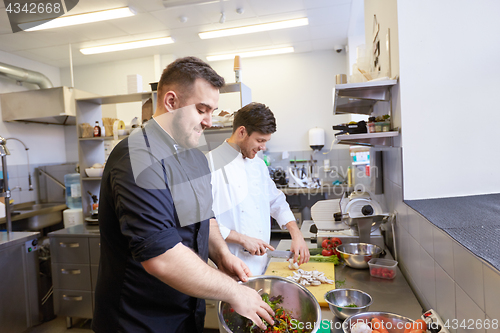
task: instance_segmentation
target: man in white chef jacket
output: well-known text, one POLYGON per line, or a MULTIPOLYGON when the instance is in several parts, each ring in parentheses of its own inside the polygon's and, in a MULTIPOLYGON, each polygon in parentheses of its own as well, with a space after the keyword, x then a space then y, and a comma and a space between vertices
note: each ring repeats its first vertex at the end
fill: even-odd
POLYGON ((260 151, 266 149, 266 142, 270 140, 271 136, 276 130, 276 122, 273 114, 268 107, 260 103, 251 103, 238 111, 234 118, 232 136, 221 145, 207 154, 208 163, 212 173, 213 210, 218 221, 221 234, 226 241, 231 252, 245 262, 254 276, 263 274, 268 260, 266 251, 275 249, 269 244, 271 233, 270 215, 274 218, 282 229, 287 229, 290 233, 292 240, 291 250, 294 254, 294 260, 301 264, 309 261, 310 256, 309 251, 284 195, 276 186, 270 175, 264 161, 256 155, 260 151))

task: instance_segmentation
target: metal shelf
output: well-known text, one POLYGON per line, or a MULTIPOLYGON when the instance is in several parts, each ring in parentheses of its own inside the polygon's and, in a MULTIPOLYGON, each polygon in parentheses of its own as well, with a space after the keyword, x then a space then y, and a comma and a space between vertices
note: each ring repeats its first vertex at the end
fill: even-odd
POLYGON ((375 81, 359 83, 341 84, 336 85, 333 92, 334 102, 333 114, 361 114, 370 115, 373 111, 373 106, 380 101, 390 101, 391 97, 390 92, 391 87, 397 84, 397 80, 386 80, 384 81, 375 81))
POLYGON ((82 179, 81 177, 82 181, 101 181, 102 177, 82 177, 82 179))
POLYGON ((354 145, 375 146, 392 146, 392 138, 399 137, 399 131, 390 131, 388 132, 367 133, 359 134, 355 134, 337 135, 335 138, 335 143, 340 144, 354 145))
MULTIPOLYGON (((112 136, 108 136, 104 137, 98 137, 82 138, 77 139, 80 141, 103 141, 114 140, 114 137, 112 136)), ((127 135, 123 136, 118 136, 118 139, 121 140, 129 136, 127 135)))

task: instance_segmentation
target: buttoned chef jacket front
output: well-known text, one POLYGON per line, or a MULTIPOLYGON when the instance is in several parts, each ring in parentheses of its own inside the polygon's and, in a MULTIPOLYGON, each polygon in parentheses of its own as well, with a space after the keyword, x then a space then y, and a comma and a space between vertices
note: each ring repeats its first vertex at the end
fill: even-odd
MULTIPOLYGON (((211 180, 212 184, 213 208, 222 235, 225 240, 232 230, 245 235, 263 240, 270 243, 271 215, 283 230, 288 222, 295 220, 285 196, 275 185, 263 160, 257 156, 253 159, 243 158, 242 154, 226 142, 207 154, 208 163, 212 174, 211 180)), ((260 256, 252 255, 245 251, 241 245, 233 243, 228 243, 228 247, 233 254, 244 261, 250 269, 253 275, 260 275, 264 273, 268 260, 267 255, 260 256)))

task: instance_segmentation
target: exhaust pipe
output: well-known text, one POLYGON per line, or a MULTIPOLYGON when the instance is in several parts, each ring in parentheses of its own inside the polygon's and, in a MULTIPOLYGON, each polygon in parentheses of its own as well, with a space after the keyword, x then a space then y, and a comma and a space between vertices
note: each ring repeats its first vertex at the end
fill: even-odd
POLYGON ((40 89, 51 88, 53 87, 52 83, 46 76, 41 73, 14 66, 3 63, 0 62, 0 73, 7 77, 11 78, 17 81, 32 83, 38 85, 40 89))

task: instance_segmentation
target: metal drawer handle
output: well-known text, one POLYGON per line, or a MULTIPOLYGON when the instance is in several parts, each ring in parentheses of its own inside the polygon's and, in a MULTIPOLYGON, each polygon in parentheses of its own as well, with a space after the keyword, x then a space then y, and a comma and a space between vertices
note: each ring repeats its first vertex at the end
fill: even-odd
POLYGON ((78 248, 81 245, 78 243, 65 243, 61 242, 60 245, 62 247, 78 248))
POLYGON ((83 297, 81 296, 70 296, 64 295, 62 296, 63 300, 72 301, 82 301, 83 299, 83 297))
POLYGON ((67 274, 76 275, 81 274, 81 270, 79 269, 61 269, 61 273, 63 274, 67 274))
POLYGON ((206 303, 206 308, 215 308, 215 304, 206 303))

